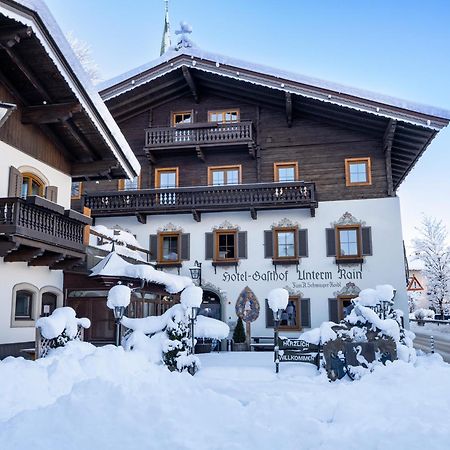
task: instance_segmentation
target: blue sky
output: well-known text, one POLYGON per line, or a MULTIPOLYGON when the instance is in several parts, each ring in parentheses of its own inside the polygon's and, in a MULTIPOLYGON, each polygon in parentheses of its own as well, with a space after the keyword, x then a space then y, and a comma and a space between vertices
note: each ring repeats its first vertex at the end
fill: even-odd
MULTIPOLYGON (((192 38, 198 46, 207 50, 297 72, 418 102, 450 109, 450 0, 389 0, 333 0, 306 1, 295 0, 170 0, 170 14, 172 35, 181 20, 185 20, 193 26, 192 38)), ((164 10, 164 0, 47 0, 47 4, 64 31, 72 31, 75 36, 89 44, 104 79, 110 78, 159 56, 164 10)), ((398 191, 402 204, 402 218, 405 238, 408 242, 414 235, 423 213, 442 219, 450 230, 450 129, 445 129, 434 141, 398 191)))

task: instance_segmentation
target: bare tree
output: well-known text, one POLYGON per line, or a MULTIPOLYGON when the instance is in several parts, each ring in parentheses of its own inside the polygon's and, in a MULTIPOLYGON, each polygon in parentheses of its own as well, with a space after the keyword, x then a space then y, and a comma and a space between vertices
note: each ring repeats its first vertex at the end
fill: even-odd
POLYGON ((90 78, 94 85, 102 81, 99 68, 92 57, 91 47, 85 42, 80 40, 74 36, 73 32, 69 31, 66 36, 66 37, 74 52, 81 64, 83 68, 90 78))
POLYGON ((421 228, 418 229, 420 237, 414 240, 413 243, 418 256, 424 263, 424 275, 427 280, 427 286, 428 294, 431 304, 439 314, 444 315, 447 306, 449 301, 450 287, 450 249, 447 243, 448 232, 442 222, 430 217, 424 217, 421 228))

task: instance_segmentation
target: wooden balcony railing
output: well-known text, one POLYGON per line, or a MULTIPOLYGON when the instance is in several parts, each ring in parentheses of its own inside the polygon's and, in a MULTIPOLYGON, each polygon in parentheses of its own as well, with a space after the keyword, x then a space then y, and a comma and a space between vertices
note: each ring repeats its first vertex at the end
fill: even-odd
POLYGON ((84 226, 91 220, 72 210, 66 210, 62 207, 54 203, 39 197, 29 197, 25 199, 13 197, 14 198, 0 198, 0 235, 2 239, 17 241, 25 239, 28 245, 33 242, 42 243, 44 248, 52 250, 60 248, 66 249, 70 252, 84 253, 85 249, 83 238, 84 226))
POLYGON ((169 189, 155 189, 85 194, 84 199, 84 205, 90 208, 92 216, 112 216, 137 215, 141 219, 148 215, 182 213, 192 213, 195 219, 199 221, 201 212, 215 212, 227 210, 250 210, 253 218, 256 218, 256 211, 261 210, 292 208, 309 208, 313 217, 317 206, 314 182, 289 182, 287 183, 268 183, 229 185, 225 186, 188 187, 169 189))
POLYGON ((208 146, 238 144, 254 144, 254 133, 252 121, 242 121, 233 123, 203 123, 185 124, 174 127, 154 127, 146 130, 145 148, 149 149, 154 149, 172 147, 183 147, 208 146))

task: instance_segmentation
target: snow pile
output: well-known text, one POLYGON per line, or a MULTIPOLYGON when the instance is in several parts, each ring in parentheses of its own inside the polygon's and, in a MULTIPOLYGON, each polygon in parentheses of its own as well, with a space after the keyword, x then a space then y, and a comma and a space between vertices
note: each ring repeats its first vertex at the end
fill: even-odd
POLYGON ((196 321, 194 331, 196 338, 208 338, 220 340, 227 338, 230 332, 229 326, 224 322, 211 318, 202 315, 198 315, 196 321))
POLYGON ((192 285, 187 287, 181 292, 180 301, 181 303, 187 310, 191 308, 195 307, 199 308, 202 302, 203 291, 200 287, 192 285))
POLYGON ((433 320, 435 316, 435 312, 433 310, 429 309, 419 308, 421 309, 418 309, 412 313, 413 319, 420 320, 433 320))
POLYGON ((309 364, 285 364, 278 375, 274 373, 273 354, 269 352, 224 353, 200 355, 202 370, 194 377, 169 371, 150 363, 140 352, 125 352, 121 347, 107 346, 97 348, 87 343, 71 342, 66 348, 53 350, 47 359, 28 361, 21 358, 9 358, 0 362, 0 441, 2 450, 74 450, 82 448, 115 450, 130 449, 169 449, 192 450, 231 449, 292 450, 302 448, 311 450, 336 449, 447 449, 450 438, 450 427, 438 426, 450 413, 450 365, 443 363, 438 355, 420 356, 415 365, 397 361, 386 366, 376 367, 372 375, 355 382, 329 383, 327 378, 309 364))
POLYGON ((180 292, 187 287, 193 285, 192 279, 188 277, 176 275, 156 270, 151 265, 141 264, 134 265, 126 261, 115 252, 112 252, 91 269, 91 276, 103 276, 126 277, 140 279, 150 283, 154 283, 164 285, 168 293, 176 293, 180 292))
POLYGON ((36 327, 40 329, 42 336, 47 339, 54 339, 63 334, 64 333, 69 340, 74 339, 76 336, 78 331, 78 327, 89 328, 91 324, 90 320, 87 318, 77 318, 74 309, 70 307, 61 307, 54 310, 51 316, 39 318, 36 322, 36 327))
POLYGON ((113 310, 117 307, 122 307, 126 308, 129 304, 131 299, 131 289, 125 285, 119 284, 114 286, 109 290, 107 300, 107 307, 113 310))
POLYGON ((287 290, 283 288, 277 288, 270 291, 268 295, 268 303, 270 308, 274 313, 281 309, 282 310, 286 309, 288 304, 289 294, 287 290))

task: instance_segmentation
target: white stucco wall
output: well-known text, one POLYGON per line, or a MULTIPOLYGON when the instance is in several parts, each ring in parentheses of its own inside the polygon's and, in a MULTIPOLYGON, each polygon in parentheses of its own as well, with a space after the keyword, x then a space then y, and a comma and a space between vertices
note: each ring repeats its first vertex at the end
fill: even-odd
POLYGON ((0 172, 0 197, 8 197, 9 173, 10 166, 14 166, 22 172, 30 172, 35 173, 49 185, 58 187, 57 203, 69 210, 70 206, 71 198, 71 177, 31 156, 0 140, 0 153, 1 157, 0 172))
POLYGON ((28 267, 27 263, 18 262, 8 263, 3 262, 3 258, 0 258, 0 283, 1 287, 0 294, 0 344, 34 341, 35 337, 34 323, 25 323, 14 325, 12 319, 13 292, 14 286, 20 283, 26 283, 36 287, 39 293, 33 306, 33 313, 34 319, 38 318, 41 310, 41 297, 43 288, 49 287, 49 291, 55 288, 62 292, 63 284, 63 275, 62 271, 52 271, 47 267, 28 267))
MULTIPOLYGON (((141 224, 133 217, 128 217, 97 219, 96 223, 111 227, 118 225, 131 231, 144 248, 149 248, 149 234, 156 234, 159 228, 171 223, 180 227, 184 233, 190 233, 190 260, 183 263, 181 274, 189 276, 189 268, 195 260, 202 262, 202 281, 210 283, 222 291, 222 320, 233 323, 236 319, 235 303, 244 287, 249 286, 257 296, 261 307, 260 316, 252 325, 252 335, 270 335, 273 331, 265 327, 265 299, 272 288, 288 286, 310 300, 312 328, 329 319, 328 306, 328 298, 334 298, 337 292, 348 282, 353 282, 361 289, 373 287, 378 284, 392 284, 397 290, 395 307, 403 309, 407 318, 407 304, 399 198, 385 198, 381 199, 321 202, 314 218, 310 216, 309 210, 259 211, 257 220, 252 220, 249 212, 203 213, 201 222, 195 222, 191 215, 173 215, 149 216, 146 224, 141 224), (344 268, 348 277, 339 276, 338 268, 333 257, 326 257, 325 229, 331 227, 347 210, 356 218, 372 228, 373 256, 366 256, 361 272, 359 265, 344 268), (309 257, 301 259, 298 274, 295 266, 278 266, 276 271, 288 279, 278 281, 264 281, 262 275, 275 270, 271 259, 264 259, 264 230, 269 230, 274 223, 278 223, 283 218, 289 219, 308 231, 309 257), (240 261, 238 268, 239 277, 235 277, 235 267, 218 267, 216 274, 210 260, 205 262, 205 233, 211 231, 226 220, 248 232, 248 258, 240 261), (300 274, 304 271, 332 272, 332 280, 302 280, 300 274)), ((175 269, 167 270, 177 274, 175 269)))

